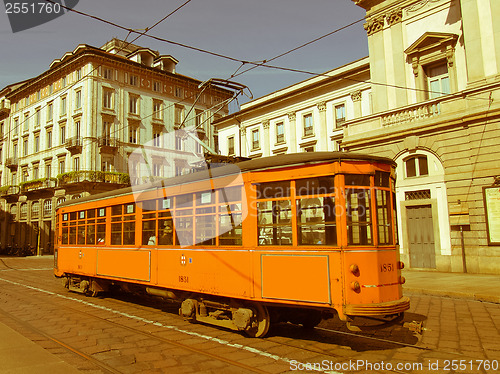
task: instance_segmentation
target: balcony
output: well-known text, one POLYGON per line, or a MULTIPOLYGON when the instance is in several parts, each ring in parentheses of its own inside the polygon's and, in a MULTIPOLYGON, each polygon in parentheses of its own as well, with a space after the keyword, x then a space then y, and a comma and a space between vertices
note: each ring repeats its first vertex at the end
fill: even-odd
POLYGON ((18 158, 16 157, 9 157, 11 158, 6 158, 5 163, 6 167, 7 167, 12 170, 17 170, 18 166, 18 158))
POLYGON ((16 185, 7 185, 9 186, 4 186, 0 188, 0 198, 3 198, 10 202, 17 200, 19 196, 20 191, 20 187, 16 185))
POLYGON ((10 104, 10 100, 6 99, 4 99, 0 101, 0 115, 8 115, 10 112, 11 107, 10 104))
POLYGON ((118 139, 117 139, 113 137, 106 136, 102 136, 98 138, 98 144, 101 153, 110 153, 115 154, 118 148, 118 139))
POLYGON ((44 178, 40 179, 32 180, 31 181, 20 183, 20 193, 25 195, 32 193, 45 191, 49 190, 53 190, 57 185, 57 179, 53 178, 44 178))
POLYGON ((118 187, 124 187, 130 185, 130 178, 128 174, 124 173, 111 172, 95 171, 75 171, 58 175, 57 178, 60 187, 78 183, 105 183, 114 184, 118 187))
POLYGON ((82 145, 83 141, 81 138, 77 137, 71 137, 73 138, 68 138, 65 143, 65 148, 69 150, 72 155, 77 153, 81 153, 82 151, 82 145))

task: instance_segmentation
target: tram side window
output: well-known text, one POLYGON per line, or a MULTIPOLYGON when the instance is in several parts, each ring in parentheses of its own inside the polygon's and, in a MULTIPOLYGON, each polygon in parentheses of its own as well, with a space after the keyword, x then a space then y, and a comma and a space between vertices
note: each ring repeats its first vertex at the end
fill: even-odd
POLYGON ((142 245, 156 245, 156 221, 157 199, 150 200, 144 201, 140 203, 142 211, 142 245))
POLYGON ((91 209, 86 211, 87 216, 86 237, 86 244, 89 245, 95 245, 95 241, 96 237, 95 232, 95 209, 91 209))
POLYGON ((77 212, 72 212, 68 215, 70 216, 70 220, 69 225, 70 225, 69 230, 69 243, 67 244, 76 244, 77 230, 77 220, 76 222, 77 216, 77 212))
POLYGON ((195 194, 196 200, 195 236, 195 245, 215 245, 217 236, 216 231, 216 223, 217 219, 216 210, 216 194, 212 191, 206 191, 195 194))
POLYGON ((242 245, 242 203, 241 186, 236 186, 234 187, 227 187, 219 190, 219 245, 242 245))
POLYGON ((69 214, 65 213, 62 217, 62 229, 61 244, 65 245, 69 244, 69 221, 68 223, 69 218, 69 214))
POLYGON ((98 245, 102 245, 105 243, 106 235, 106 218, 98 218, 101 217, 105 217, 106 215, 106 208, 101 208, 97 209, 97 211, 98 216, 96 228, 96 242, 98 245))
POLYGON ((173 208, 173 198, 165 197, 162 199, 158 200, 159 208, 160 212, 158 212, 158 245, 173 245, 174 241, 174 228, 171 209, 173 208))
POLYGON ((111 245, 135 245, 135 206, 134 202, 129 204, 111 206, 111 245))
POLYGON ((290 180, 283 182, 274 182, 257 184, 257 197, 259 200, 264 199, 274 199, 266 201, 257 201, 258 236, 259 245, 292 245, 292 215, 290 193, 290 180))
POLYGON ((378 235, 378 240, 380 245, 389 245, 393 244, 392 228, 391 205, 391 192, 384 190, 376 190, 377 219, 378 235))
POLYGON ((297 210, 297 221, 298 245, 322 245, 333 246, 337 244, 336 220, 335 211, 335 192, 334 177, 321 177, 299 180, 296 181, 296 193, 299 198, 296 200, 297 210), (319 196, 326 194, 330 196, 319 196))
POLYGON ((370 202, 370 191, 367 189, 362 189, 346 188, 346 216, 347 224, 348 244, 353 245, 372 245, 372 232, 370 202))
POLYGON ((85 245, 85 232, 86 230, 85 211, 82 211, 78 212, 78 218, 77 239, 77 244, 81 245, 85 245))
POLYGON ((175 216, 176 214, 175 223, 175 244, 182 246, 189 246, 193 245, 194 238, 193 237, 193 194, 184 194, 186 195, 175 196, 175 216))

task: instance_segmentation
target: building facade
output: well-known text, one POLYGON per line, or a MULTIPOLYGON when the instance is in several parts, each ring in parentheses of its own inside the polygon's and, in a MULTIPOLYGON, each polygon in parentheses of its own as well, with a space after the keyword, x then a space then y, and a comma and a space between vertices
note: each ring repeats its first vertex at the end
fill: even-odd
POLYGON ((500 5, 496 0, 354 0, 354 4, 367 10, 365 27, 368 37, 369 57, 284 89, 242 106, 241 111, 217 122, 221 151, 255 157, 285 152, 335 150, 337 146, 342 150, 391 157, 397 164, 397 203, 399 244, 402 258, 410 268, 435 269, 439 271, 499 274, 500 269, 500 120, 500 5), (359 75, 351 75, 360 66, 359 75))
POLYGON ((53 62, 48 70, 33 79, 6 87, 0 93, 0 204, 1 212, 0 248, 16 245, 37 247, 40 253, 50 253, 52 249, 55 207, 62 201, 117 188, 190 172, 202 158, 206 148, 215 148, 213 129, 210 124, 213 120, 228 113, 227 100, 233 97, 233 92, 203 84, 199 81, 176 73, 175 68, 178 61, 171 56, 164 56, 153 50, 114 39, 100 48, 82 45, 53 62))

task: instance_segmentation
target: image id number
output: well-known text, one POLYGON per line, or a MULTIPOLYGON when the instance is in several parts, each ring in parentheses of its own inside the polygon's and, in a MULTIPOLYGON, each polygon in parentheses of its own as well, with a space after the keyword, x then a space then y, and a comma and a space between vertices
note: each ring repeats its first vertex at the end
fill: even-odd
POLYGON ((58 14, 62 12, 61 4, 54 3, 56 4, 48 3, 37 3, 15 2, 6 2, 5 5, 7 14, 46 14, 58 14))

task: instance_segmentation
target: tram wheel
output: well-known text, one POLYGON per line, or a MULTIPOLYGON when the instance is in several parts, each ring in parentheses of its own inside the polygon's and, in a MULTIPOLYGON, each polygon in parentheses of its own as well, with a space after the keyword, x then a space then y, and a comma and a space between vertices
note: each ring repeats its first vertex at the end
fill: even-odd
POLYGON ((254 321, 253 320, 252 326, 248 329, 244 332, 250 337, 258 338, 266 335, 269 329, 270 325, 270 316, 267 307, 259 303, 251 304, 251 306, 257 314, 254 321))

